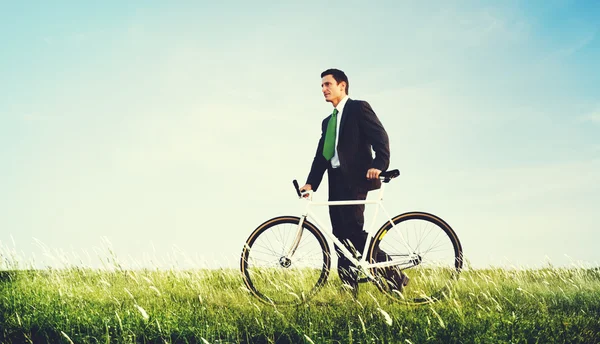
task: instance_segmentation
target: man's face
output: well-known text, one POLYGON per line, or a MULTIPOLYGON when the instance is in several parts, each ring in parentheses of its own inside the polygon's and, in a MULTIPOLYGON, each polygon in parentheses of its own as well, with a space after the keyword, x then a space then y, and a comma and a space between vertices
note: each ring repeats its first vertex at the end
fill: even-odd
POLYGON ((341 101, 345 95, 345 87, 346 83, 342 81, 338 84, 336 80, 334 79, 332 75, 327 75, 322 78, 322 91, 326 101, 331 102, 335 105, 341 101))

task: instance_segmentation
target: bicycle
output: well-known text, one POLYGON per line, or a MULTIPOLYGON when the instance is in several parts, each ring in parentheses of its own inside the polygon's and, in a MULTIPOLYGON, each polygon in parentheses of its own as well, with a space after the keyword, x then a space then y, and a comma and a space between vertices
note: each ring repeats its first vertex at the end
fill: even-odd
POLYGON ((242 251, 240 266, 246 287, 255 296, 266 303, 277 304, 292 304, 306 301, 322 287, 328 278, 331 262, 330 246, 331 241, 352 262, 362 277, 359 282, 369 281, 374 282, 380 290, 393 299, 410 304, 420 304, 432 302, 441 299, 450 283, 458 277, 463 265, 461 244, 454 230, 441 218, 427 212, 407 212, 391 218, 382 204, 385 185, 400 174, 398 169, 380 173, 381 186, 377 200, 357 200, 313 202, 311 190, 306 194, 300 191, 297 181, 293 181, 298 197, 309 201, 302 216, 279 216, 264 222, 250 234, 242 251), (312 206, 340 206, 357 204, 377 205, 370 224, 363 252, 352 252, 330 231, 322 231, 318 228, 326 228, 311 210, 312 206), (394 268, 409 277, 409 283, 400 290, 389 288, 384 272, 394 268), (386 217, 386 221, 373 236, 373 228, 380 208, 386 217), (388 258, 384 261, 375 261, 379 250, 386 252, 388 258), (314 220, 318 227, 308 220, 314 220))

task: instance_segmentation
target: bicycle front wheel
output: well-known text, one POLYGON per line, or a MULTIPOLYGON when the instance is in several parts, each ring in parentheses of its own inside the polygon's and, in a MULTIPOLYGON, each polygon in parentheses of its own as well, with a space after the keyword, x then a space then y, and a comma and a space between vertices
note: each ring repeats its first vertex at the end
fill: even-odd
POLYGON ((311 223, 305 220, 300 228, 300 217, 285 216, 271 219, 260 225, 249 237, 242 252, 241 261, 241 269, 246 286, 253 294, 263 301, 276 304, 290 304, 303 302, 315 293, 326 281, 330 267, 330 250, 321 232, 311 223))
POLYGON ((456 279, 462 268, 463 263, 462 254, 462 248, 457 236, 450 226, 440 218, 434 215, 422 212, 412 212, 399 215, 383 225, 377 233, 369 248, 369 258, 372 263, 385 261, 393 263, 383 268, 372 268, 371 272, 377 279, 377 287, 393 298, 411 304, 427 303, 440 299, 444 294, 452 281, 456 279), (390 279, 400 280, 400 283, 391 283, 390 279))

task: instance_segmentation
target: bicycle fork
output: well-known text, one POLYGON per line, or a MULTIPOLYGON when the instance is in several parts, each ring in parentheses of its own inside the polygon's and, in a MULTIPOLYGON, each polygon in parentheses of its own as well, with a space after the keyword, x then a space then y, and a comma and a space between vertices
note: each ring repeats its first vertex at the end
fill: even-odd
POLYGON ((285 257, 289 258, 293 256, 295 252, 298 247, 302 237, 303 228, 303 224, 306 218, 306 214, 299 218, 301 219, 300 220, 298 224, 298 228, 297 231, 296 236, 290 248, 285 257))

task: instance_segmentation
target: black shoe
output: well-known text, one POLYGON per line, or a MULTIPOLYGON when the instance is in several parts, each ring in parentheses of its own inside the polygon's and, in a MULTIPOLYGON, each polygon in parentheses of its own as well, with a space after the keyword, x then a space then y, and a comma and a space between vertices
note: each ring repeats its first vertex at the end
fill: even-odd
POLYGON ((358 293, 358 277, 357 270, 353 267, 349 267, 348 270, 344 269, 338 270, 339 277, 342 283, 342 290, 346 292, 350 292, 355 299, 358 293))
POLYGON ((357 299, 358 295, 358 286, 357 284, 355 285, 354 286, 346 283, 343 283, 341 287, 342 292, 345 293, 349 293, 354 298, 352 299, 357 299))
POLYGON ((409 277, 405 274, 399 271, 394 270, 385 280, 390 291, 394 292, 395 291, 402 293, 405 286, 407 286, 409 282, 409 277))

